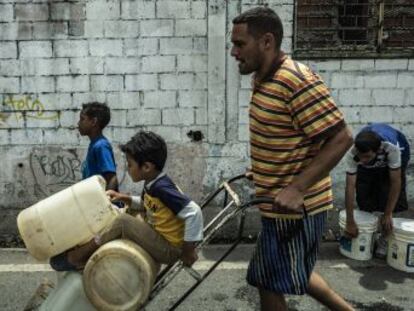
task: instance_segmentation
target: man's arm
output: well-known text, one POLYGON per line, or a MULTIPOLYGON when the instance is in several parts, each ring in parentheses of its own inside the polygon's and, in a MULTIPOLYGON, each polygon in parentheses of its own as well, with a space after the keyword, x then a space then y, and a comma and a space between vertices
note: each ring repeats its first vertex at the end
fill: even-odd
POLYGON ((107 172, 109 173, 104 173, 103 176, 106 181, 107 187, 106 185, 106 190, 113 190, 117 191, 118 189, 118 182, 116 174, 112 172, 107 172))
POLYGON ((307 189, 324 177, 328 175, 332 168, 334 168, 346 152, 351 146, 353 142, 352 135, 350 129, 345 126, 326 140, 318 155, 316 155, 306 169, 300 174, 293 179, 292 183, 278 193, 274 200, 275 207, 284 210, 298 211, 303 207, 304 195, 307 189))
POLYGON ((346 224, 345 233, 350 237, 354 238, 358 236, 358 228, 355 221, 353 212, 354 210, 355 188, 356 186, 357 174, 347 174, 346 177, 345 199, 346 215, 346 224))
POLYGON ((382 224, 385 234, 389 234, 392 230, 393 226, 392 225, 392 214, 396 206, 399 196, 401 188, 401 168, 397 169, 389 169, 390 183, 390 187, 386 206, 382 220, 382 224))

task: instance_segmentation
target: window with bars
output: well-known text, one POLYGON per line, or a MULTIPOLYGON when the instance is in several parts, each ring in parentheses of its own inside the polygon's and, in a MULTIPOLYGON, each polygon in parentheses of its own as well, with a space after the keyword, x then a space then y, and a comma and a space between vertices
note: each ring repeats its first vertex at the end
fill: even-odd
POLYGON ((394 57, 414 57, 414 0, 296 0, 295 5, 295 23, 293 55, 297 58, 329 58, 394 57))

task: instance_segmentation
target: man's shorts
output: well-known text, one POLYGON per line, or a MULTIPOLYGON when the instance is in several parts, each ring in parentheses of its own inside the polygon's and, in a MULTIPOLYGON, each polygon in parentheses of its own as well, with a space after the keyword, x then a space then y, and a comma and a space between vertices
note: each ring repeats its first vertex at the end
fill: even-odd
POLYGON ((317 257, 326 219, 327 212, 323 212, 316 215, 297 220, 285 219, 275 219, 262 217, 262 230, 258 238, 255 251, 249 265, 247 275, 247 281, 250 285, 276 293, 285 294, 304 295, 307 291, 309 278, 313 270, 317 257))

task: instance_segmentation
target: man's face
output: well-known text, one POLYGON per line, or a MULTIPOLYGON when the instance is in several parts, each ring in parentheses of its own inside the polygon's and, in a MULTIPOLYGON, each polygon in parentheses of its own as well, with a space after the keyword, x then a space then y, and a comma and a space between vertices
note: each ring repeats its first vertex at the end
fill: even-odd
POLYGON ((249 74, 253 72, 258 71, 261 66, 263 59, 263 51, 261 47, 260 39, 255 39, 248 31, 248 27, 246 23, 240 24, 234 24, 232 31, 231 39, 233 46, 231 50, 231 54, 239 63, 239 71, 241 75, 249 74))
POLYGON ((80 117, 78 123, 78 128, 79 132, 82 136, 89 135, 96 122, 96 118, 92 118, 88 117, 85 113, 81 112, 80 115, 80 117))
POLYGON ((364 153, 358 152, 357 151, 357 155, 361 163, 365 165, 369 164, 375 159, 376 155, 377 154, 373 151, 369 151, 364 153))

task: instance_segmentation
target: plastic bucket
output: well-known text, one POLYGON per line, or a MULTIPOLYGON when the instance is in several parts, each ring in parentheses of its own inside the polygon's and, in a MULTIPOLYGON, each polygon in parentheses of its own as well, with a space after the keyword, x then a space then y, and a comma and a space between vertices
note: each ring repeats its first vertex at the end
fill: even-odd
POLYGON ((128 240, 115 240, 105 244, 96 251, 90 258, 85 266, 83 279, 85 291, 87 296, 93 305, 100 311, 123 311, 136 310, 147 300, 159 269, 159 266, 146 251, 136 244, 128 240))
POLYGON ((398 270, 412 273, 414 270, 414 220, 410 219, 398 218, 393 218, 393 231, 390 236, 388 240, 388 244, 387 263, 392 267, 398 270))
POLYGON ((372 258, 373 246, 373 234, 377 231, 378 221, 377 217, 370 213, 358 210, 354 210, 354 218, 359 230, 359 234, 357 238, 351 239, 344 236, 344 232, 346 225, 346 211, 342 210, 339 215, 339 223, 341 231, 340 246, 340 253, 347 257, 357 260, 369 260, 372 258))
POLYGON ((45 260, 53 256, 61 253, 75 246, 87 242, 113 221, 117 214, 105 192, 106 181, 100 176, 96 175, 73 185, 43 200, 20 212, 17 218, 17 223, 19 231, 29 253, 38 260, 45 260))

